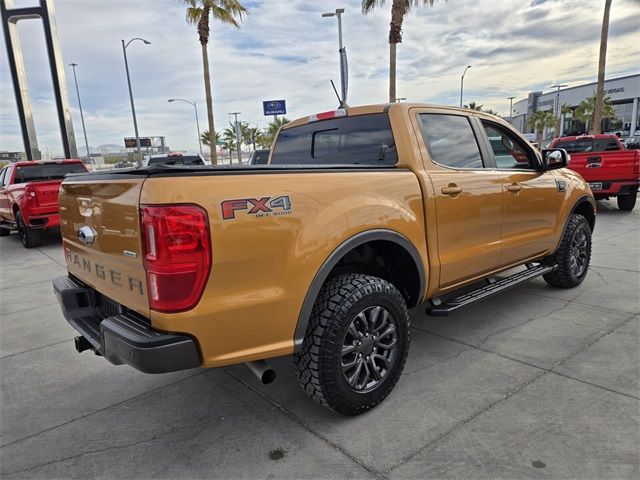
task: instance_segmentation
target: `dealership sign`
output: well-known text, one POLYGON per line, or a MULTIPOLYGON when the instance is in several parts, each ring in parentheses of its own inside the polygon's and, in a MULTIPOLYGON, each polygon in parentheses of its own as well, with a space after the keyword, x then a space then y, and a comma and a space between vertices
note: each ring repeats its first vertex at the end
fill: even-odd
POLYGON ((265 116, 270 115, 282 115, 286 114, 286 104, 285 100, 270 100, 268 101, 263 101, 263 110, 265 116))

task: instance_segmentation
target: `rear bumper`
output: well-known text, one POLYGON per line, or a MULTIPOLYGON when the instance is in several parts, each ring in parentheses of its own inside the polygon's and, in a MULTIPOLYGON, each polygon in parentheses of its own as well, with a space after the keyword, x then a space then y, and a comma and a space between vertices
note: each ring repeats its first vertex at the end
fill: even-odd
MULTIPOLYGON (((73 278, 64 276, 56 278, 53 282, 54 291, 67 321, 90 344, 92 349, 115 365, 127 364, 145 373, 163 373, 199 367, 201 363, 200 356, 196 342, 191 336, 167 334, 152 329, 147 320, 134 313, 127 311, 118 306, 114 307, 113 303, 88 286, 73 278)), ((84 342, 76 341, 77 345, 84 342)))
POLYGON ((55 228, 60 226, 60 220, 59 213, 52 213, 50 214, 33 214, 29 216, 28 222, 31 228, 55 228))
POLYGON ((640 184, 640 179, 636 179, 634 180, 589 180, 588 182, 594 195, 612 196, 620 194, 621 195, 631 194, 638 191, 640 184), (597 189, 592 188, 594 184, 601 186, 601 188, 597 189))

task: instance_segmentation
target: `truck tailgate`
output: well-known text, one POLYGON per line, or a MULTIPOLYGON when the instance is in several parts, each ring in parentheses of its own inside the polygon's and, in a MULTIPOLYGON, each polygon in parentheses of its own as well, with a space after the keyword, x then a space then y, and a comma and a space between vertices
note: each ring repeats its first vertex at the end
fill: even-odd
POLYGON ((569 164, 569 168, 576 171, 581 174, 586 181, 619 180, 629 180, 638 176, 636 164, 640 155, 639 151, 629 150, 622 150, 620 151, 610 151, 583 153, 572 153, 569 164))
POLYGON ((61 186, 59 200, 61 219, 61 231, 63 238, 66 261, 69 273, 86 283, 107 297, 145 316, 149 315, 146 278, 142 254, 140 230, 139 201, 141 189, 146 177, 139 176, 114 179, 84 180, 80 177, 66 180, 61 186))
POLYGON ((57 208, 58 192, 61 184, 61 180, 53 180, 55 181, 39 182, 32 182, 27 185, 27 191, 35 200, 38 207, 50 207, 55 210, 57 208))

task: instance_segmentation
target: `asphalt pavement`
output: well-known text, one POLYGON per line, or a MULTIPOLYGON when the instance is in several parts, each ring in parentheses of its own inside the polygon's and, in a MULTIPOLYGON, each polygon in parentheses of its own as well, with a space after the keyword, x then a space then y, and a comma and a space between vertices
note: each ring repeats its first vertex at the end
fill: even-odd
POLYGON ((355 418, 337 416, 308 400, 296 382, 290 357, 273 361, 279 377, 272 385, 262 386, 244 366, 208 370, 199 369, 164 375, 144 375, 127 366, 113 366, 89 352, 76 354, 73 344, 74 331, 63 318, 52 291, 51 279, 66 273, 59 237, 50 234, 41 248, 25 251, 14 234, 0 239, 0 475, 4 478, 442 478, 638 479, 640 474, 640 210, 621 212, 609 201, 599 203, 591 268, 583 286, 569 290, 552 289, 541 278, 446 318, 427 317, 419 307, 412 312, 412 346, 404 373, 391 396, 376 409, 355 418))

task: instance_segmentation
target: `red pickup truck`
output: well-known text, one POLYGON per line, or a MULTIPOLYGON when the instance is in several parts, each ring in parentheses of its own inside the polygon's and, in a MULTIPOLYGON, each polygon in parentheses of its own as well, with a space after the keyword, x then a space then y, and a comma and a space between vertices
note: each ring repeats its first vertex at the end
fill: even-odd
POLYGON ((627 150, 617 136, 612 134, 599 134, 556 138, 551 144, 549 148, 564 148, 570 155, 569 168, 581 174, 588 183, 597 201, 598 200, 616 196, 618 205, 621 210, 630 211, 634 208, 640 183, 640 150, 627 150))
POLYGON ((59 187, 66 173, 73 173, 86 172, 87 168, 81 160, 61 160, 59 161, 37 161, 17 162, 6 166, 0 172, 0 236, 8 236, 15 228, 24 247, 31 248, 39 246, 41 242, 42 232, 46 229, 59 227, 58 198, 59 187))

